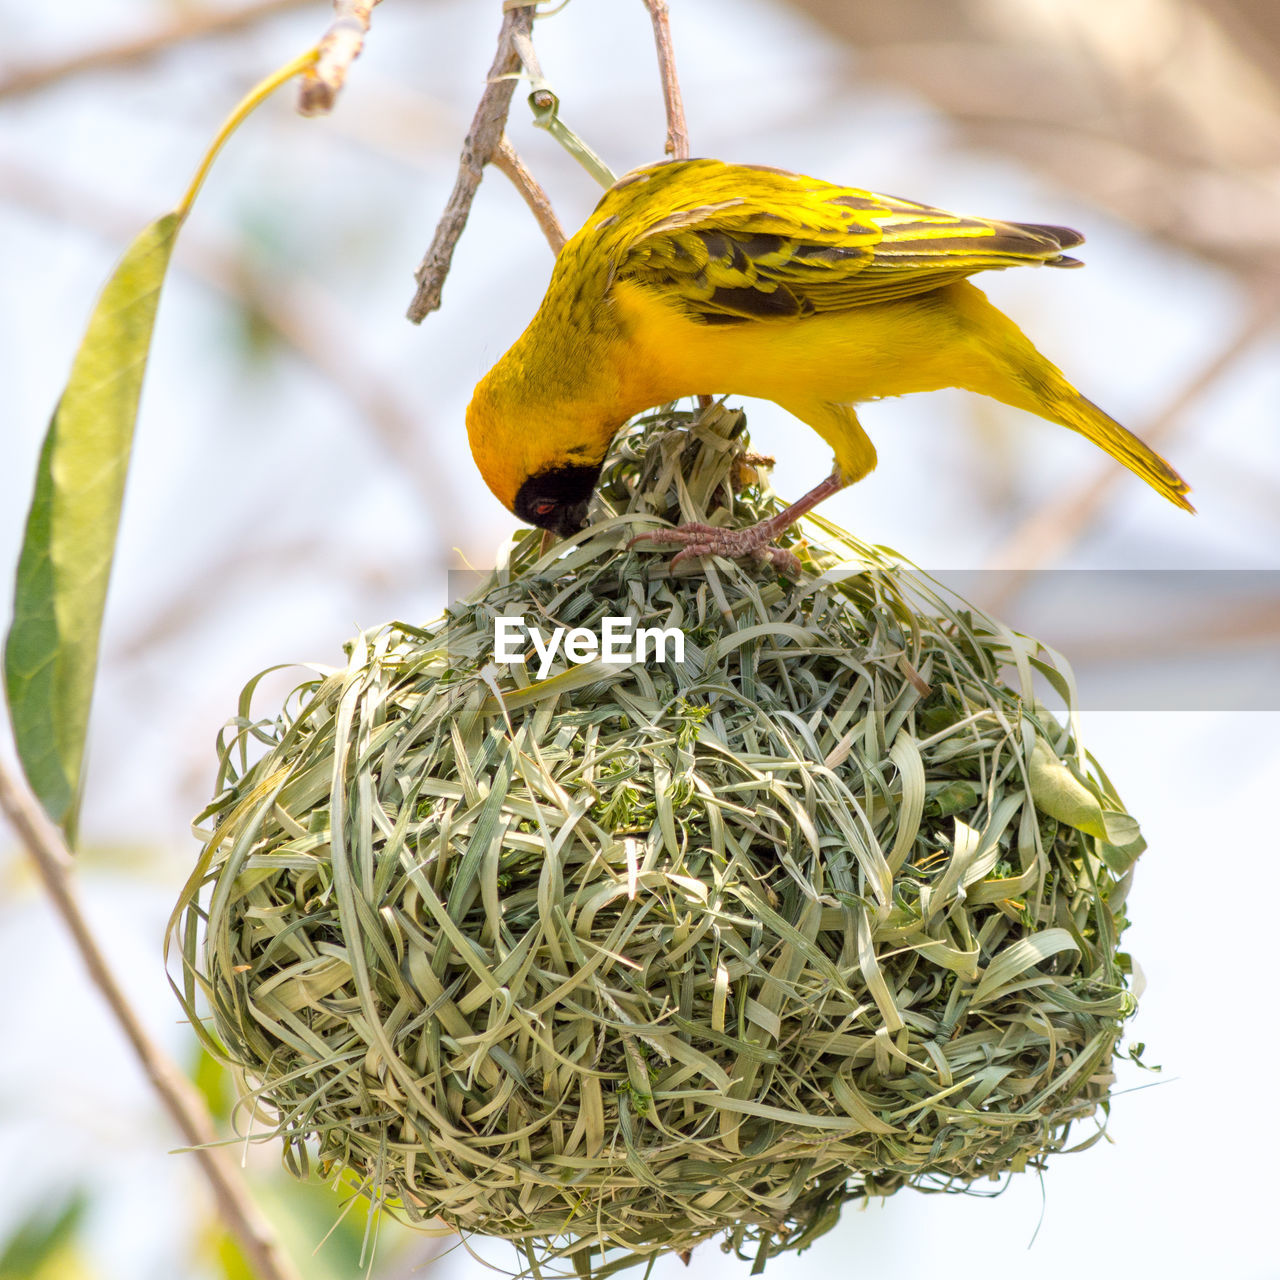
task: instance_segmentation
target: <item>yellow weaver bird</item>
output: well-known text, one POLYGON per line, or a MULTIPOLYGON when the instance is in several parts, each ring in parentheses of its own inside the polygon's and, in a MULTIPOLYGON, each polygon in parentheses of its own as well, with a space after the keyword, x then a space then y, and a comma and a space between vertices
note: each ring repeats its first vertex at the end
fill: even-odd
POLYGON ((773 538, 821 500, 872 471, 877 456, 853 409, 861 401, 949 387, 964 388, 1041 416, 1085 436, 1177 505, 1191 512, 1187 484, 1159 455, 1087 400, 966 277, 980 271, 1023 265, 1080 266, 1063 252, 1084 239, 1068 228, 963 217, 924 205, 770 168, 698 159, 657 163, 627 174, 608 190, 584 226, 561 250, 542 306, 524 333, 477 386, 466 416, 472 454, 491 490, 518 518, 565 536, 580 530, 610 442, 624 422, 641 410, 695 394, 732 393, 772 400, 815 430, 834 450, 835 472, 801 500, 761 525, 735 532, 697 524, 643 536, 685 544, 677 559, 706 554, 770 554, 773 538))

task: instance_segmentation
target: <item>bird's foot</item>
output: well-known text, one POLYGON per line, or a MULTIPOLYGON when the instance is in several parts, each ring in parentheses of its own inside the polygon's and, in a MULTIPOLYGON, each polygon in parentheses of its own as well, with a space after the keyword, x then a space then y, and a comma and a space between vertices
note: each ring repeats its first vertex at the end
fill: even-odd
POLYGON ((719 555, 732 559, 751 557, 768 562, 786 575, 797 578, 801 576, 801 563, 793 553, 773 544, 775 539, 821 501, 840 489, 847 482, 837 470, 798 501, 772 516, 748 528, 726 529, 702 523, 691 522, 674 528, 643 533, 632 538, 627 544, 628 549, 641 541, 672 542, 685 545, 671 562, 673 568, 685 560, 707 555, 719 555))
POLYGON ((627 543, 628 549, 643 541, 681 544, 682 548, 671 560, 672 569, 688 560, 708 555, 718 555, 730 559, 750 558, 771 564, 782 573, 792 577, 800 577, 802 564, 792 552, 772 544, 772 540, 780 530, 770 521, 766 521, 744 529, 726 529, 702 523, 692 522, 673 528, 639 534, 627 543))

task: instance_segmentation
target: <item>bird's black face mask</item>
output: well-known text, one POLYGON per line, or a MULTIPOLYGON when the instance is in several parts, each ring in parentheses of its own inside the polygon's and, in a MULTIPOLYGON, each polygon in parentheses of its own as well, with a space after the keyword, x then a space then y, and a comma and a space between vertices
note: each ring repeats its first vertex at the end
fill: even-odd
POLYGON ((514 513, 522 520, 566 538, 577 532, 584 526, 589 502, 601 471, 601 465, 568 465, 554 468, 530 476, 521 487, 514 501, 514 513))

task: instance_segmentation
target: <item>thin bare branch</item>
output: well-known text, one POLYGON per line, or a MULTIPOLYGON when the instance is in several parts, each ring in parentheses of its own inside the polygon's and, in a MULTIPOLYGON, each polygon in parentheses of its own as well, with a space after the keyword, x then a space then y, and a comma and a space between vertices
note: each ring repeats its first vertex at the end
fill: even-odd
POLYGON ((490 162, 511 181, 523 198, 538 222, 554 254, 558 254, 566 241, 566 235, 556 215, 546 192, 523 163, 504 134, 490 162))
POLYGON ((240 1247, 259 1280, 301 1280, 301 1276, 281 1248, 267 1219, 261 1214, 225 1148, 217 1145, 220 1136, 200 1095, 175 1062, 152 1039, 110 969, 80 907, 74 883, 74 860, 62 837, 33 798, 0 761, 0 807, 30 855, 56 909, 66 925, 93 982, 105 1000, 164 1107, 177 1126, 209 1182, 223 1222, 240 1247))
POLYGON ((690 154, 689 136, 680 87, 676 70, 666 0, 644 0, 652 21, 663 89, 667 122, 666 155, 676 159, 687 159, 690 154))
MULTIPOLYGON (((688 130, 675 62, 670 30, 668 7, 665 0, 643 0, 652 20, 664 98, 667 126, 667 135, 664 149, 666 154, 675 159, 687 159, 690 154, 688 130)), ((711 405, 713 397, 704 394, 698 396, 698 403, 703 410, 711 405)), ((688 1257, 682 1254, 682 1258, 688 1266, 688 1257)))
MULTIPOLYGON (((986 602, 996 612, 1017 594, 1027 574, 1059 557, 1095 520, 1111 490, 1124 474, 1120 467, 1110 463, 1090 479, 1040 509, 1009 534, 988 561, 988 569, 1011 570, 996 601, 986 602)), ((1138 434, 1153 446, 1174 433, 1187 409, 1235 365, 1253 346, 1270 332, 1280 316, 1280 284, 1262 290, 1238 330, 1218 352, 1188 380, 1138 434)))
POLYGON ((1161 618, 1158 624, 1134 625, 1121 629, 1095 618, 1075 631, 1055 634, 1053 644, 1059 651, 1071 654, 1072 665, 1079 669, 1086 664, 1130 662, 1149 664, 1156 655, 1163 663, 1179 658, 1211 657, 1221 662, 1230 661, 1230 655, 1242 650, 1263 649, 1274 653, 1280 641, 1280 601, 1262 596, 1240 604, 1206 612, 1202 602, 1189 602, 1185 614, 1176 620, 1161 618))
POLYGON ((305 75, 299 90, 298 111, 305 116, 315 116, 331 111, 351 65, 361 52, 370 23, 372 9, 380 0, 334 0, 335 18, 319 42, 317 62, 305 75))
POLYGON ((536 5, 510 6, 505 10, 495 58, 463 148, 456 183, 437 228, 432 243, 416 273, 417 289, 406 314, 412 322, 419 323, 431 312, 439 308, 444 281, 447 276, 457 242, 464 228, 486 164, 493 158, 502 138, 520 64, 513 37, 530 33, 536 5))
POLYGON ((70 78, 89 72, 130 68, 160 55, 181 44, 236 32, 280 14, 313 4, 315 0, 259 0, 236 9, 181 10, 178 16, 149 33, 48 62, 14 69, 0 81, 0 98, 14 97, 43 90, 70 78))

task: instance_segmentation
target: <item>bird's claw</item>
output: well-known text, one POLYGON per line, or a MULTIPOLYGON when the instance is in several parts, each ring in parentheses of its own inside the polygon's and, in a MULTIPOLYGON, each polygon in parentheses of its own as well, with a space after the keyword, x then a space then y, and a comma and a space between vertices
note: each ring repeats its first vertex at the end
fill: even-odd
POLYGON ((766 535, 753 529, 729 530, 701 523, 691 522, 677 527, 638 534, 627 542, 627 550, 642 541, 683 543, 682 549, 670 561, 672 569, 686 561, 709 555, 716 555, 731 559, 751 558, 769 563, 787 576, 800 577, 802 564, 794 554, 769 542, 766 535))

